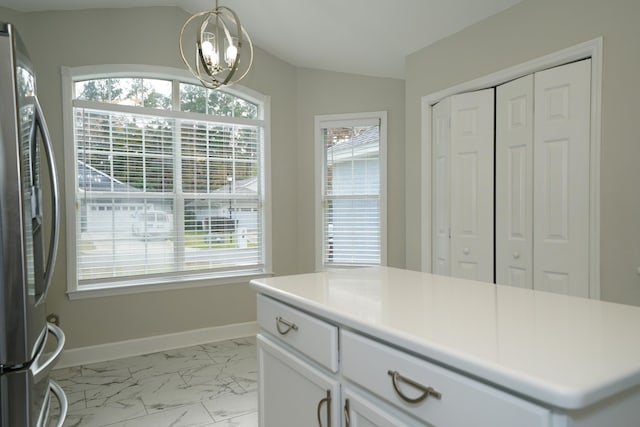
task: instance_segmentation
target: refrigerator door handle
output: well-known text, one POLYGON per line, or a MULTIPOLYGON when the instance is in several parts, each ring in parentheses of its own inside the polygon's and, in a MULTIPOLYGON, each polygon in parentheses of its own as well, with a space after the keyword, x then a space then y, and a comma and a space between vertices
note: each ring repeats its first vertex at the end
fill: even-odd
MULTIPOLYGON (((57 424, 56 422, 55 427, 62 427, 66 418, 68 410, 68 401, 63 389, 54 381, 50 379, 50 390, 57 399, 59 403, 60 412, 59 414, 57 424)), ((43 427, 47 425, 45 421, 43 427)))
MULTIPOLYGON (((34 119, 30 134, 30 142, 32 149, 32 153, 36 153, 37 135, 36 127, 40 130, 43 140, 43 147, 48 167, 50 183, 52 208, 51 227, 51 234, 49 244, 49 251, 42 277, 35 277, 36 285, 36 305, 43 303, 46 297, 49 288, 51 284, 53 269, 56 258, 59 235, 59 198, 58 184, 53 149, 51 140, 42 110, 37 98, 33 96, 34 114, 34 119)), ((42 211, 41 204, 42 202, 40 194, 31 194, 35 197, 37 205, 34 210, 35 215, 33 220, 36 222, 33 233, 41 233, 42 211)), ((34 238, 34 252, 39 251, 40 255, 44 249, 41 247, 35 247, 42 244, 40 239, 34 238)), ((37 165, 33 164, 32 169, 34 175, 37 173, 36 168, 37 165)), ((43 258, 37 255, 35 257, 36 263, 43 258)), ((41 191, 33 186, 33 193, 41 191)), ((35 154, 31 159, 35 163, 35 154)), ((40 271, 37 267, 35 271, 40 271)))
POLYGON ((57 338, 57 344, 55 350, 51 353, 47 355, 47 359, 41 362, 40 357, 36 358, 32 364, 32 369, 35 383, 40 380, 42 375, 46 375, 49 368, 55 364, 59 358, 65 345, 65 335, 62 329, 48 322, 47 327, 49 332, 57 338))

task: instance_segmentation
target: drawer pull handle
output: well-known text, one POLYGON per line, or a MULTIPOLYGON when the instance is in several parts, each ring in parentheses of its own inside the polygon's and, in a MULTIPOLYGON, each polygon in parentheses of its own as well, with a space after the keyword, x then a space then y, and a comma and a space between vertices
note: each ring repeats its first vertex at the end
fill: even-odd
POLYGON ((321 414, 322 405, 326 403, 327 407, 327 427, 331 427, 331 391, 327 389, 326 397, 320 400, 317 406, 317 412, 318 426, 323 427, 322 421, 321 414))
POLYGON ((405 401, 409 403, 418 403, 424 400, 429 396, 435 397, 436 399, 440 400, 442 396, 440 392, 431 387, 428 387, 418 383, 408 378, 403 376, 398 372, 389 370, 388 373, 392 378, 392 383, 395 390, 398 395, 405 401), (398 385, 400 381, 410 385, 418 390, 422 391, 422 395, 416 398, 410 398, 403 394, 398 385))
POLYGON ((350 406, 349 399, 345 399, 344 412, 345 423, 345 427, 349 427, 351 426, 350 415, 350 406))
POLYGON ((287 321, 281 317, 276 317, 276 327, 278 331, 281 335, 285 335, 287 334, 292 330, 297 331, 299 327, 295 324, 287 321), (286 329, 282 329, 281 326, 282 325, 286 326, 286 329))

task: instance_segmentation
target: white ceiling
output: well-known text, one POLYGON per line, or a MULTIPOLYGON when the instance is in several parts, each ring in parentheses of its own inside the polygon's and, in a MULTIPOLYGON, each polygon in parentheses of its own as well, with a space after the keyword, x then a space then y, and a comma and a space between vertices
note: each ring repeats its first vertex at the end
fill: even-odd
MULTIPOLYGON (((409 54, 505 9, 522 0, 228 0, 219 0, 220 4, 231 8, 237 13, 255 45, 296 66, 374 76, 404 78, 405 57, 409 54)), ((215 0, 0 0, 0 5, 21 11, 32 11, 153 6, 179 6, 191 13, 215 7, 215 0)))

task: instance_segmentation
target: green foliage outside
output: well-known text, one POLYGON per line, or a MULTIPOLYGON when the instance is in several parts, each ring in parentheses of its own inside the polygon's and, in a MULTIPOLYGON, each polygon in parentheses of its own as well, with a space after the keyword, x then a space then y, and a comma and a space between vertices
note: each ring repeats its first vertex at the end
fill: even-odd
MULTIPOLYGON (((229 176, 236 182, 256 176, 259 156, 257 141, 259 137, 257 127, 219 124, 188 120, 177 120, 160 116, 76 109, 76 133, 78 137, 78 160, 123 183, 143 192, 173 192, 175 176, 174 151, 176 143, 181 143, 182 181, 183 191, 189 193, 209 193, 229 183, 229 176)), ((172 109, 172 82, 168 80, 133 78, 111 78, 76 82, 76 98, 81 100, 130 105, 163 110, 172 109)), ((224 92, 209 90, 197 85, 180 83, 180 110, 217 116, 257 118, 258 110, 257 105, 224 92)))

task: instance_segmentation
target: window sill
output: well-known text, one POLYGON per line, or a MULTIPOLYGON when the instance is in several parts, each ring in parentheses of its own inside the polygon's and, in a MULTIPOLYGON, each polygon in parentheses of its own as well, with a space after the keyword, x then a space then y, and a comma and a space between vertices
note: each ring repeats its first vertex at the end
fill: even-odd
POLYGON ((379 263, 377 264, 323 264, 318 268, 316 268, 316 272, 338 272, 347 270, 365 268, 372 267, 387 266, 383 263, 379 263))
POLYGON ((267 272, 255 271, 242 274, 237 274, 225 276, 220 275, 209 277, 195 276, 173 277, 165 279, 159 278, 154 282, 144 281, 131 281, 125 284, 117 283, 107 283, 92 285, 86 285, 79 289, 67 291, 67 295, 70 300, 76 300, 101 297, 116 296, 170 290, 180 290, 194 288, 213 286, 246 283, 254 279, 274 276, 272 272, 267 272))

